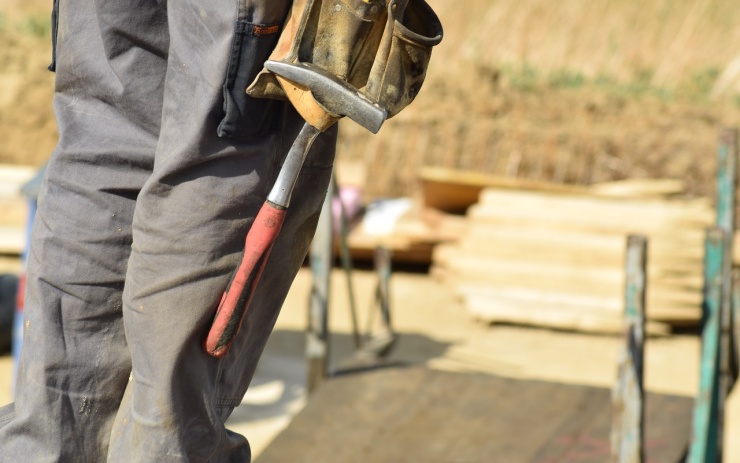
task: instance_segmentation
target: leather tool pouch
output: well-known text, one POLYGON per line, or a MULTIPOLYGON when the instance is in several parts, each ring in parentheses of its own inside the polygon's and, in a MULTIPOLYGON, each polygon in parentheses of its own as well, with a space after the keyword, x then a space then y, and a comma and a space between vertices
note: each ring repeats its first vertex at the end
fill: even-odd
POLYGON ((364 93, 369 99, 378 103, 387 109, 389 118, 397 114, 412 102, 421 88, 431 56, 432 48, 441 42, 443 33, 440 21, 429 5, 423 0, 390 0, 388 6, 388 18, 385 32, 368 79, 364 93))
MULTIPOLYGON (((299 62, 312 63, 338 76, 387 109, 391 118, 411 102, 421 88, 433 47, 442 40, 442 26, 437 16, 424 0, 388 0, 388 4, 383 0, 295 0, 282 34, 269 59, 293 63, 299 62)), ((285 94, 272 73, 263 69, 246 91, 252 97, 286 99, 285 94)))

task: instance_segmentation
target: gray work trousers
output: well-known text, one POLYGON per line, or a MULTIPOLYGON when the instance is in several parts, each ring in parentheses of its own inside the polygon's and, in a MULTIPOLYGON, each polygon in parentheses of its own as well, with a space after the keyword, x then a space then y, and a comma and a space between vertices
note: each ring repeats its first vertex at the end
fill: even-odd
POLYGON ((315 142, 299 178, 289 212, 242 327, 229 354, 223 360, 209 357, 201 346, 223 292, 240 257, 246 235, 302 122, 287 103, 247 98, 243 90, 270 53, 289 8, 288 0, 59 0, 55 34, 56 93, 53 101, 61 137, 49 163, 39 202, 28 262, 24 341, 14 404, 0 409, 0 462, 25 463, 66 462, 250 462, 247 439, 226 429, 224 423, 244 395, 289 288, 305 256, 327 188, 333 163, 336 131, 327 132, 315 142))

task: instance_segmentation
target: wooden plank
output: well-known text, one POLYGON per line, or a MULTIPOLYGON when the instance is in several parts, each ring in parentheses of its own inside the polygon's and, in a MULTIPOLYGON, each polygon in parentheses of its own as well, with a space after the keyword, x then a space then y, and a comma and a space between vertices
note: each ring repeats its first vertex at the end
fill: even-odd
POLYGON ((686 185, 684 181, 679 179, 627 179, 625 180, 597 183, 593 185, 589 188, 591 194, 597 196, 627 198, 663 198, 683 194, 686 190, 686 185))
MULTIPOLYGON (((580 267, 557 262, 540 262, 532 258, 528 260, 518 259, 500 259, 492 260, 478 259, 473 255, 457 255, 454 259, 450 259, 445 262, 445 266, 450 270, 467 275, 473 274, 486 275, 486 278, 511 278, 515 276, 523 281, 534 282, 542 281, 546 284, 546 279, 551 278, 583 286, 596 285, 607 285, 622 286, 624 275, 617 269, 609 266, 587 265, 580 267)), ((659 277, 672 269, 653 268, 649 269, 648 273, 650 277, 659 277)), ((690 302, 700 302, 700 295, 689 298, 690 302)))
POLYGON ((559 194, 543 194, 538 192, 518 190, 507 190, 492 188, 482 190, 479 200, 479 204, 484 207, 507 205, 515 205, 525 208, 538 208, 542 206, 549 206, 572 210, 587 210, 596 212, 600 215, 611 214, 613 209, 614 213, 630 212, 645 213, 645 211, 652 211, 667 216, 683 217, 694 212, 703 213, 702 220, 712 220, 714 212, 710 201, 706 198, 680 199, 639 199, 600 197, 589 195, 559 194))
MULTIPOLYGON (((604 247, 592 247, 587 244, 580 248, 574 243, 566 246, 534 241, 530 242, 525 239, 493 242, 475 237, 468 236, 461 240, 455 247, 454 256, 440 254, 440 259, 449 258, 453 259, 460 255, 473 256, 482 260, 513 260, 522 259, 531 260, 536 259, 543 262, 559 263, 563 265, 593 265, 619 267, 618 263, 624 259, 624 249, 611 249, 604 247)), ((670 269, 671 273, 679 271, 686 271, 690 273, 700 274, 701 258, 697 251, 695 256, 692 248, 676 248, 676 254, 670 253, 668 248, 664 247, 650 254, 655 259, 651 266, 652 271, 656 273, 660 269, 670 269)))
POLYGON ((589 187, 548 182, 512 177, 493 176, 479 172, 458 170, 439 167, 426 166, 421 168, 419 175, 425 206, 455 213, 463 212, 470 206, 476 203, 482 190, 490 188, 536 191, 551 194, 562 194, 628 198, 652 198, 676 195, 685 191, 684 181, 673 179, 634 179, 597 184, 589 187))
MULTIPOLYGON (((256 463, 306 463, 310 462, 341 463, 360 461, 365 463, 408 462, 440 463, 459 462, 473 463, 506 462, 603 462, 609 460, 610 391, 603 388, 511 379, 494 376, 445 372, 415 367, 411 368, 390 368, 333 378, 324 383, 290 424, 256 459, 256 463)), ((649 393, 646 398, 646 457, 648 461, 674 462, 681 460, 690 426, 691 399, 649 393)))
MULTIPOLYGON (((537 288, 561 289, 587 294, 605 291, 617 294, 615 288, 623 284, 623 276, 618 274, 617 270, 607 266, 602 267, 592 261, 578 262, 577 258, 570 262, 563 262, 553 259, 543 259, 539 262, 531 257, 526 260, 502 253, 499 258, 481 258, 472 253, 457 253, 457 249, 438 246, 434 252, 435 267, 447 269, 452 280, 461 280, 466 279, 472 282, 488 282, 495 283, 504 281, 509 284, 532 285, 537 288), (604 269, 603 276, 587 272, 593 269, 604 269), (581 272, 574 268, 576 264, 583 265, 587 271, 581 272), (512 270, 508 273, 503 267, 510 264, 512 270), (548 271, 556 272, 546 278, 548 271)), ((649 267, 648 273, 655 282, 654 292, 671 291, 683 291, 695 294, 691 300, 699 302, 702 285, 700 262, 692 266, 661 264, 654 264, 649 267)))
POLYGON ((476 203, 483 188, 490 187, 520 189, 540 191, 552 193, 561 192, 587 194, 589 190, 585 187, 562 185, 512 177, 503 177, 484 174, 479 172, 463 171, 439 167, 423 166, 420 171, 419 177, 425 206, 453 213, 463 212, 470 206, 476 203))
MULTIPOLYGON (((546 248, 552 248, 552 252, 559 253, 561 248, 569 252, 593 253, 597 252, 606 256, 623 259, 624 255, 624 233, 600 233, 583 230, 554 229, 512 224, 472 224, 459 238, 455 243, 462 249, 471 249, 482 250, 515 247, 523 252, 531 245, 540 248, 535 252, 529 253, 537 255, 546 248)), ((677 261, 684 260, 692 265, 703 259, 703 231, 683 234, 679 231, 675 233, 655 233, 650 235, 656 243, 649 251, 653 259, 677 261)))
POLYGON ((434 244, 423 242, 415 242, 406 238, 394 237, 385 237, 369 236, 351 232, 348 241, 352 258, 359 261, 365 261, 370 262, 373 260, 375 249, 380 246, 386 247, 392 251, 394 262, 399 262, 413 264, 421 264, 425 265, 431 263, 434 244))

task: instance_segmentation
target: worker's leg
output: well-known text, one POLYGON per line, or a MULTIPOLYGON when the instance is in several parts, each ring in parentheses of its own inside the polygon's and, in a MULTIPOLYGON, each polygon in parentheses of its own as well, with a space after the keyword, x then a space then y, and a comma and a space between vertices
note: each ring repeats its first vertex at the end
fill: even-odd
POLYGON ((223 82, 229 65, 260 69, 276 37, 257 33, 248 23, 270 25, 282 22, 288 6, 286 2, 248 1, 249 7, 238 10, 225 8, 224 3, 184 0, 169 2, 170 46, 161 134, 153 174, 139 196, 134 221, 133 244, 124 293, 124 319, 134 369, 112 433, 109 460, 117 462, 249 462, 249 448, 245 438, 226 431, 224 421, 243 396, 293 278, 303 260, 327 188, 334 151, 333 133, 316 141, 300 180, 283 228, 242 329, 226 359, 219 360, 206 355, 201 346, 221 296, 243 248, 245 234, 275 179, 281 162, 300 126, 301 120, 282 103, 267 108, 256 100, 243 107, 230 127, 243 130, 239 137, 219 138, 216 131, 223 118, 223 82))
POLYGON ((166 12, 150 2, 96 2, 89 0, 61 0, 58 34, 56 89, 54 105, 61 137, 48 166, 34 225, 28 272, 24 338, 15 403, 0 420, 0 462, 105 462, 111 427, 130 374, 130 359, 123 329, 121 297, 131 241, 131 226, 136 197, 151 172, 158 135, 167 47, 166 12))

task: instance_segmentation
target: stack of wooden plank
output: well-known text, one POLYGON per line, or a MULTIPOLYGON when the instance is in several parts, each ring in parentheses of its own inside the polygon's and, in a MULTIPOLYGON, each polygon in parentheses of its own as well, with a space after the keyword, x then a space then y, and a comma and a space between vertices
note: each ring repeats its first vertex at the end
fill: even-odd
POLYGON ((439 246, 434 253, 434 272, 455 287, 469 311, 477 317, 490 322, 511 323, 596 332, 619 332, 622 328, 625 243, 628 234, 645 234, 649 240, 648 258, 647 327, 649 334, 669 333, 674 327, 696 326, 701 320, 702 257, 705 228, 714 223, 713 207, 708 199, 680 199, 673 188, 665 182, 640 181, 595 186, 583 191, 565 191, 561 188, 518 190, 509 186, 482 188, 478 203, 467 210, 465 231, 456 243, 439 246))

